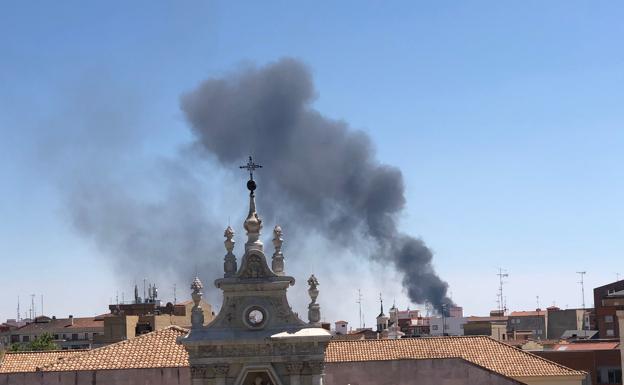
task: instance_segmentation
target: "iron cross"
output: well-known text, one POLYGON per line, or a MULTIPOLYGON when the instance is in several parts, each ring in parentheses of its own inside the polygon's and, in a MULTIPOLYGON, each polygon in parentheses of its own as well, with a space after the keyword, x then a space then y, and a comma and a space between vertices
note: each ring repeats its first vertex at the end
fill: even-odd
POLYGON ((256 169, 261 168, 262 168, 262 166, 253 162, 252 156, 249 156, 249 159, 246 165, 240 166, 238 167, 241 169, 245 169, 249 172, 250 176, 250 180, 253 180, 253 173, 256 169))

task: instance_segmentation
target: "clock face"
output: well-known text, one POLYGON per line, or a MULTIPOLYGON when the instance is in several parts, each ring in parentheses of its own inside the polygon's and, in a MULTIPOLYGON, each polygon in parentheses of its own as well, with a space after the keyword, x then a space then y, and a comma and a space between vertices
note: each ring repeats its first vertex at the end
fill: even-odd
POLYGON ((267 313, 265 309, 259 306, 252 306, 245 311, 244 321, 247 325, 252 328, 260 328, 264 326, 267 320, 267 313))
POLYGON ((264 315, 260 310, 256 309, 255 309, 248 313, 248 320, 251 325, 257 326, 261 324, 263 324, 262 323, 264 319, 264 315))

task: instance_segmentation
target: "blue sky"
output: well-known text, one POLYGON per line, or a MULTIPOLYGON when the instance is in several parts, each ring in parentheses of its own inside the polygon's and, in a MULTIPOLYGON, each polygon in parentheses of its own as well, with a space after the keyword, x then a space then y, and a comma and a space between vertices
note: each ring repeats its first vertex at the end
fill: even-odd
MULTIPOLYGON (((318 94, 315 109, 367 132, 375 142, 380 161, 401 167, 406 181, 407 209, 401 217, 404 231, 421 236, 436 253, 435 264, 441 276, 449 282, 454 299, 471 314, 482 314, 496 306, 497 266, 505 267, 510 275, 506 289, 508 306, 514 309, 534 308, 538 294, 542 305, 581 306, 577 271, 586 270, 587 288, 609 283, 620 273, 624 278, 624 150, 624 23, 624 5, 617 1, 433 2, 332 2, 301 4, 290 2, 106 2, 86 5, 82 2, 43 3, 3 2, 0 17, 0 254, 3 262, 3 289, 0 295, 0 319, 14 317, 16 297, 45 293, 45 312, 89 315, 103 312, 109 299, 123 286, 128 294, 132 283, 121 282, 98 249, 71 229, 54 181, 59 171, 40 146, 51 139, 64 141, 58 155, 71 163, 73 138, 57 138, 54 131, 67 124, 76 125, 75 113, 93 103, 117 110, 127 109, 143 134, 141 154, 157 156, 172 154, 191 137, 179 109, 179 97, 208 77, 220 76, 250 63, 262 65, 288 55, 304 61, 312 71, 318 94)), ((368 287, 364 299, 372 315, 379 287, 368 287)), ((400 293, 392 293, 401 307, 408 305, 400 293)), ((355 288, 345 287, 346 297, 355 299, 355 288)), ((103 133, 107 143, 117 145, 115 136, 103 133)), ((331 314, 355 320, 354 314, 331 314)))

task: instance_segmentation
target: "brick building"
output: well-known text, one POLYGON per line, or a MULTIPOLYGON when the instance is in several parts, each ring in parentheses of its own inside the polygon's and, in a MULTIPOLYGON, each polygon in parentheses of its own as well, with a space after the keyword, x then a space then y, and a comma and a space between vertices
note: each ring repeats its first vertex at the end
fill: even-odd
POLYGON ((34 321, 18 328, 10 328, 3 334, 9 345, 16 344, 27 344, 43 334, 47 333, 51 335, 55 343, 62 349, 85 349, 93 347, 94 338, 104 333, 104 316, 88 317, 74 317, 70 315, 68 318, 61 318, 42 316, 36 317, 34 321))
POLYGON ((624 310, 624 279, 593 289, 594 298, 595 318, 596 327, 599 333, 599 338, 619 338, 619 325, 616 313, 619 310, 624 310))
POLYGON ((622 384, 621 354, 618 341, 603 341, 597 342, 580 340, 573 343, 555 345, 552 350, 536 351, 535 354, 571 368, 588 372, 591 378, 591 384, 622 384))

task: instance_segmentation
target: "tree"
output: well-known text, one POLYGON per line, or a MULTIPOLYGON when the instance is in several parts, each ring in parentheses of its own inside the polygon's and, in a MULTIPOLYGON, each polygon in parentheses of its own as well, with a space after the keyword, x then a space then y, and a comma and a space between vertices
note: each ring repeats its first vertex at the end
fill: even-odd
POLYGON ((37 351, 58 350, 59 346, 55 343, 52 335, 48 333, 43 333, 32 341, 28 343, 15 343, 11 345, 10 350, 15 352, 16 351, 37 351))
POLYGON ((49 333, 44 333, 36 337, 33 341, 29 343, 26 350, 36 351, 57 350, 60 348, 54 341, 53 336, 49 333))

